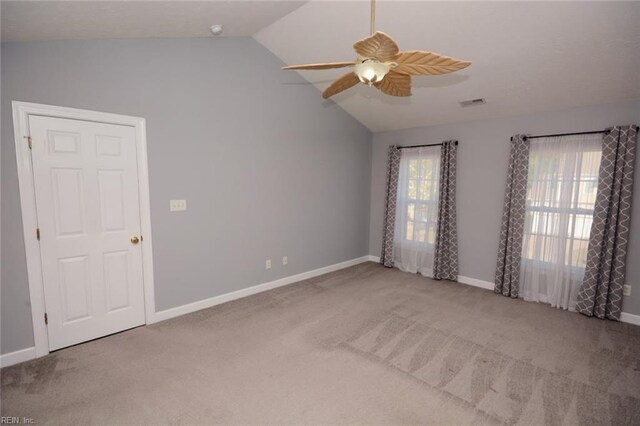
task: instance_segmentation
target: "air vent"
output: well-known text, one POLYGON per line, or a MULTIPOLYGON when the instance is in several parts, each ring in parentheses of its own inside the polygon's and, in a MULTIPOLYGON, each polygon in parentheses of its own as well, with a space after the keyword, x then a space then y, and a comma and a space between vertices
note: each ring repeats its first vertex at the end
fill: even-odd
POLYGON ((486 102, 484 98, 479 98, 475 99, 467 100, 459 102, 462 107, 466 107, 480 105, 485 104, 486 102))

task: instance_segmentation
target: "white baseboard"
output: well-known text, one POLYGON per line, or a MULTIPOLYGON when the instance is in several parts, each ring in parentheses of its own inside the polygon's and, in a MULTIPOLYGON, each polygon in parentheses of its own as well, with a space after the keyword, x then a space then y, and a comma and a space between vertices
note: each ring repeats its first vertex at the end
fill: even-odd
MULTIPOLYGON (((491 282, 481 280, 469 277, 463 276, 458 276, 458 282, 461 283, 481 288, 490 290, 494 290, 494 284, 491 282)), ((369 261, 379 263, 380 261, 380 257, 371 255, 369 255, 368 258, 369 261)))
POLYGON ((623 322, 632 324, 640 326, 640 315, 631 314, 623 312, 622 311, 620 321, 623 322))
MULTIPOLYGON (((149 324, 165 320, 231 301, 314 277, 369 261, 379 263, 380 257, 369 255, 306 272, 232 292, 155 313, 152 321, 148 321, 149 324)), ((34 346, 17 351, 0 355, 0 367, 5 367, 36 358, 36 350, 34 346)), ((492 282, 486 281, 460 275, 457 282, 493 291, 494 286, 492 282)), ((620 321, 640 326, 640 315, 631 314, 622 312, 620 321)))
MULTIPOLYGON (((368 261, 378 263, 380 262, 380 257, 371 255, 358 258, 310 271, 254 286, 189 304, 161 311, 156 313, 153 322, 157 322, 183 315, 231 301, 276 288, 345 268, 368 261)), ((493 291, 495 283, 466 276, 458 276, 458 282, 464 284, 493 291)), ((636 325, 640 325, 640 315, 629 314, 622 312, 620 321, 636 325)))
MULTIPOLYGON (((464 284, 484 289, 493 291, 495 283, 465 276, 458 276, 458 282, 464 284)), ((631 314, 623 312, 621 314, 620 321, 631 324, 640 326, 640 315, 631 314)), ((369 261, 375 262, 379 262, 380 258, 369 254, 369 261)))
POLYGON ((297 282, 366 262, 371 261, 370 256, 362 256, 362 257, 294 275, 286 277, 273 281, 257 285, 229 293, 224 294, 199 301, 157 312, 155 314, 152 322, 147 322, 148 324, 158 322, 211 307, 224 303, 297 282))
POLYGON ((30 347, 28 348, 9 353, 0 355, 0 367, 5 367, 16 364, 36 358, 36 351, 35 347, 30 347))
MULTIPOLYGON (((458 276, 458 282, 469 285, 489 290, 494 290, 494 283, 473 278, 464 276, 458 276)), ((627 323, 640 326, 640 315, 631 314, 623 312, 621 314, 620 321, 627 323)))
MULTIPOLYGON (((304 280, 342 269, 372 260, 370 256, 363 256, 358 258, 335 264, 272 281, 229 293, 177 307, 158 312, 146 323, 149 324, 165 320, 193 312, 227 302, 304 280)), ((36 351, 35 346, 21 350, 1 355, 0 356, 0 367, 5 367, 36 358, 36 351)))
POLYGON ((464 284, 485 289, 489 290, 493 290, 494 288, 494 283, 469 277, 463 276, 458 276, 458 282, 464 284))

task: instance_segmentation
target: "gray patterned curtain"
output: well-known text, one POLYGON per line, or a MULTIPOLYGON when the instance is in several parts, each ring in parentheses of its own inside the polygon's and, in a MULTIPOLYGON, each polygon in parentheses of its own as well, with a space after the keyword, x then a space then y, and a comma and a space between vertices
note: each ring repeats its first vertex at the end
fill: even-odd
POLYGON ((440 174, 437 229, 434 258, 434 277, 437 281, 443 279, 457 281, 458 273, 458 251, 456 205, 456 179, 457 157, 457 141, 444 141, 441 149, 440 174))
POLYGON ((380 263, 386 267, 393 267, 393 249, 396 209, 399 169, 401 155, 401 151, 395 144, 389 147, 388 155, 387 176, 386 197, 383 230, 383 240, 382 251, 380 259, 380 263))
POLYGON ((519 281, 526 200, 527 183, 529 160, 529 142, 525 135, 516 135, 512 139, 507 181, 498 253, 494 292, 517 299, 519 291, 519 281))
POLYGON ((620 320, 630 222, 632 192, 637 134, 637 126, 616 126, 604 135, 602 158, 599 173, 599 179, 587 257, 584 279, 577 297, 576 310, 582 314, 615 320, 620 320))

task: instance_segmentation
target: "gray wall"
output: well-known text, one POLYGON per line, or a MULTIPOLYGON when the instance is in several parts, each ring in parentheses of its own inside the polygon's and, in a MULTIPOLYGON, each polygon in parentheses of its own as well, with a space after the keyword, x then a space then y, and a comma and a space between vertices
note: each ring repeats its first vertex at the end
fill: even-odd
POLYGON ((33 346, 33 340, 10 107, 12 99, 145 117, 147 121, 156 296, 156 310, 163 310, 368 254, 371 159, 371 133, 332 102, 322 101, 319 91, 293 72, 282 72, 282 62, 251 38, 212 39, 116 40, 2 44, 2 78, 1 291, 1 353, 6 353, 33 346), (168 202, 173 198, 188 200, 187 212, 169 213, 168 202), (266 258, 273 260, 273 270, 265 271, 266 258), (289 265, 282 267, 281 256, 288 255, 289 265))
MULTIPOLYGON (((576 109, 458 124, 434 126, 374 134, 373 151, 370 232, 370 255, 379 256, 381 251, 382 227, 384 204, 387 147, 392 144, 407 145, 426 143, 435 143, 448 139, 459 139, 457 194, 460 270, 460 275, 493 282, 495 268, 509 153, 509 137, 517 133, 544 134, 601 129, 618 124, 640 124, 640 101, 631 101, 576 109)), ((640 315, 640 172, 635 173, 634 203, 627 273, 627 283, 633 285, 631 297, 624 297, 623 311, 640 315)))

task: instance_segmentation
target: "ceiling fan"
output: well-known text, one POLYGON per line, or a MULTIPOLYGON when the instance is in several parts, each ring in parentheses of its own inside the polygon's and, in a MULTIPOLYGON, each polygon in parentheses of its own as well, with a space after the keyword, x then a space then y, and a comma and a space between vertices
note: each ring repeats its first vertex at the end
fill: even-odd
POLYGON ((438 75, 454 72, 469 66, 472 62, 464 61, 430 52, 417 50, 401 51, 394 40, 384 32, 375 31, 375 0, 371 0, 371 36, 356 42, 353 46, 358 58, 351 62, 338 62, 285 66, 282 70, 319 70, 354 66, 354 71, 346 74, 334 81, 321 95, 326 99, 353 86, 360 82, 375 87, 386 94, 400 97, 411 96, 411 75, 438 75))

